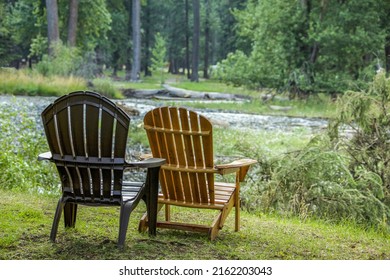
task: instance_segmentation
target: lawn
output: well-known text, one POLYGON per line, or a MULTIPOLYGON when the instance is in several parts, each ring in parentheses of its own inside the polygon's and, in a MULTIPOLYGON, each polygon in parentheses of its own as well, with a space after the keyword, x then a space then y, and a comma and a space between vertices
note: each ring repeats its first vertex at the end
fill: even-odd
MULTIPOLYGON (((53 196, 37 195, 0 189, 2 216, 0 222, 0 260, 55 260, 68 259, 91 260, 202 260, 305 260, 373 260, 390 259, 390 237, 371 231, 364 230, 349 224, 338 225, 321 221, 304 221, 294 218, 289 219, 266 215, 258 215, 242 211, 242 226, 240 232, 234 232, 234 215, 230 216, 216 241, 211 242, 202 234, 159 229, 155 238, 137 232, 138 221, 144 210, 143 203, 134 211, 130 220, 125 250, 119 250, 116 245, 118 227, 119 209, 111 208, 80 207, 76 228, 65 230, 61 221, 56 244, 48 240, 57 199, 53 196)), ((184 219, 200 219, 200 214, 196 211, 185 210, 184 219)))

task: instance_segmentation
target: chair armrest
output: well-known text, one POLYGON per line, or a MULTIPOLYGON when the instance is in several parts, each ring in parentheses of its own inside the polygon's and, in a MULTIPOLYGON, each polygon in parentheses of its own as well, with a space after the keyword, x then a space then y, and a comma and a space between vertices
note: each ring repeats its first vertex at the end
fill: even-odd
POLYGON ((38 155, 38 159, 39 161, 46 160, 52 160, 52 156, 51 152, 44 152, 46 153, 42 153, 38 155))
POLYGON ((215 166, 215 167, 218 171, 219 174, 223 175, 236 172, 239 172, 239 181, 243 181, 246 175, 248 170, 251 165, 257 163, 257 161, 252 159, 239 159, 241 160, 236 160, 230 163, 226 164, 220 164, 215 166))
POLYGON ((125 165, 126 168, 130 167, 143 168, 152 168, 159 167, 166 163, 166 160, 162 158, 148 158, 148 159, 137 162, 126 162, 125 165))

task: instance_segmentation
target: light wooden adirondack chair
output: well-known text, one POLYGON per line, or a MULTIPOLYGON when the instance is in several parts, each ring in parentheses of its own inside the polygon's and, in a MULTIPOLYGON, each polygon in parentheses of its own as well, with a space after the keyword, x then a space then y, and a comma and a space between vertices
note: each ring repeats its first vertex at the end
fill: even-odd
MULTIPOLYGON (((165 205, 165 221, 157 221, 157 227, 208 233, 209 240, 214 240, 222 227, 231 209, 235 206, 235 230, 238 231, 240 227, 240 184, 244 179, 250 166, 257 161, 250 159, 239 160, 223 165, 214 165, 212 125, 208 119, 201 115, 184 108, 172 107, 160 107, 148 112, 144 118, 144 127, 147 134, 153 157, 166 158, 166 163, 161 167, 160 176, 161 192, 159 196, 159 211, 165 205), (171 221, 170 210, 170 205, 216 210, 218 213, 211 225, 203 225, 171 221), (236 173, 235 183, 222 183, 214 181, 215 174, 227 174, 236 173)), ((148 226, 148 220, 145 214, 140 222, 139 231, 145 231, 148 226)))

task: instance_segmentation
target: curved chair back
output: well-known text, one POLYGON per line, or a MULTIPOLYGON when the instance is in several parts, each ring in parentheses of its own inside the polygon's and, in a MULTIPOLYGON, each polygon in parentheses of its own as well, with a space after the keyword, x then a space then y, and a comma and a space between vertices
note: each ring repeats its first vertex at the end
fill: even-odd
POLYGON ((160 107, 148 112, 145 116, 144 121, 144 127, 147 133, 153 157, 165 158, 167 160, 166 164, 161 167, 160 176, 161 189, 165 199, 181 202, 186 204, 197 203, 214 204, 215 200, 214 181, 214 174, 216 171, 214 167, 212 131, 212 126, 209 120, 203 116, 184 108, 170 107, 160 107))
POLYGON ((126 145, 130 121, 129 116, 125 113, 110 100, 96 93, 87 91, 77 91, 69 94, 58 99, 44 110, 41 115, 47 139, 52 155, 52 159, 56 164, 61 180, 64 194, 74 197, 74 201, 97 203, 119 203, 121 198, 123 170, 125 161, 126 145))

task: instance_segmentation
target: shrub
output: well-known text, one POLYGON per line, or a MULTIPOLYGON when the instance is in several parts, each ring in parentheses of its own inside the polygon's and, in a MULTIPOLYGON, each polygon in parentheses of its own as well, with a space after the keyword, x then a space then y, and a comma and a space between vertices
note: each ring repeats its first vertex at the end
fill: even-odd
POLYGON ((51 164, 37 161, 38 153, 48 150, 47 144, 43 134, 43 129, 38 127, 34 116, 29 115, 30 110, 27 104, 23 104, 19 101, 16 105, 16 100, 14 105, 4 104, 0 104, 0 148, 2 152, 0 154, 0 187, 7 189, 16 189, 34 192, 56 192, 56 188, 59 182, 55 170, 51 164))
POLYGON ((99 70, 97 63, 96 53, 92 51, 86 52, 82 55, 77 47, 69 47, 59 42, 52 45, 52 55, 43 55, 41 60, 36 66, 37 71, 41 74, 45 76, 60 76, 67 77, 72 75, 82 77, 88 79, 94 78, 97 74, 99 70))
POLYGON ((165 82, 165 77, 164 73, 166 64, 166 52, 167 54, 166 42, 162 35, 158 32, 155 37, 155 44, 152 50, 152 56, 151 60, 152 66, 151 64, 152 71, 159 75, 160 79, 160 83, 162 86, 165 82))
POLYGON ((352 220, 357 223, 370 227, 374 227, 387 230, 389 226, 390 208, 383 199, 384 195, 381 178, 374 173, 363 168, 359 170, 350 170, 350 157, 335 149, 327 135, 316 136, 303 150, 284 155, 279 160, 271 162, 260 159, 261 164, 266 167, 258 171, 257 180, 250 182, 243 190, 244 195, 243 206, 250 210, 258 210, 268 212, 275 212, 286 215, 295 215, 302 218, 317 217, 335 221, 352 220))
POLYGON ((97 92, 109 98, 114 98, 118 99, 123 98, 123 96, 121 92, 114 86, 112 82, 106 79, 96 79, 93 81, 93 85, 92 89, 97 92))
POLYGON ((73 47, 71 48, 64 45, 60 42, 51 45, 53 54, 51 55, 43 55, 42 60, 38 63, 36 67, 38 72, 45 76, 59 75, 57 76, 68 76, 75 73, 79 66, 82 65, 82 58, 79 53, 78 49, 73 47))

